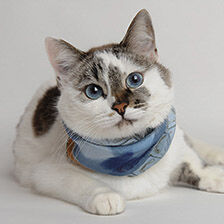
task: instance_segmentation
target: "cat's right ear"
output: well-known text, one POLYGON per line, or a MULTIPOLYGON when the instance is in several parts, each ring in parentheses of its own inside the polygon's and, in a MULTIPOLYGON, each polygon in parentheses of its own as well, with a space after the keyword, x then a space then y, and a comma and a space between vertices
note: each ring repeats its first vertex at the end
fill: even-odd
POLYGON ((50 62, 52 66, 53 67, 57 77, 57 80, 67 79, 67 77, 65 77, 69 75, 69 70, 78 64, 85 53, 81 51, 80 51, 65 41, 64 40, 60 40, 49 37, 48 36, 45 40, 45 44, 49 59, 50 62))

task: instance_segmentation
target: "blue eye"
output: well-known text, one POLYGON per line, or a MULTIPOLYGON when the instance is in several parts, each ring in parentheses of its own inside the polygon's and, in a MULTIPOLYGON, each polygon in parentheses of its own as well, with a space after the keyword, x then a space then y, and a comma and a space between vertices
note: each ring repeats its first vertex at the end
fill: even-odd
POLYGON ((91 84, 87 86, 85 90, 85 93, 87 97, 93 100, 95 100, 102 96, 103 94, 102 88, 100 86, 93 84, 91 84))
POLYGON ((126 83, 127 87, 134 88, 136 88, 140 86, 143 82, 143 78, 142 74, 141 74, 137 72, 134 72, 130 74, 129 75, 126 80, 126 83))

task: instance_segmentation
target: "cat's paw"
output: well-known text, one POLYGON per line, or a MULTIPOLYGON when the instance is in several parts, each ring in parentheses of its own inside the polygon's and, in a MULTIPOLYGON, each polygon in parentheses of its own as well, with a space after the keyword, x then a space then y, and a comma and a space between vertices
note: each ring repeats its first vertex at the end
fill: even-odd
POLYGON ((109 192, 103 193, 99 193, 94 196, 90 201, 87 206, 87 211, 94 214, 103 215, 113 215, 118 214, 124 211, 125 207, 125 201, 122 196, 115 192, 111 191, 109 192))
POLYGON ((223 167, 215 166, 212 166, 205 168, 206 171, 202 176, 199 183, 199 188, 203 190, 211 192, 224 193, 224 171, 223 167))
POLYGON ((220 150, 218 151, 212 152, 214 151, 212 151, 207 154, 206 155, 206 162, 210 164, 222 165, 223 167, 224 163, 224 150, 220 150))

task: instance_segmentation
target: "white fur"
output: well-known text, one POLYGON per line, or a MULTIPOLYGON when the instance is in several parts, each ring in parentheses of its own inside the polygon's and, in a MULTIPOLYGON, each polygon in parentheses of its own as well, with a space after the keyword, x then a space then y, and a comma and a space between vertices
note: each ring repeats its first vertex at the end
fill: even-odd
MULTIPOLYGON (((169 183, 175 183, 179 170, 179 165, 185 162, 190 164, 193 172, 198 175, 201 179, 199 187, 204 190, 220 192, 224 192, 224 172, 220 167, 216 166, 204 168, 200 159, 197 154, 185 143, 182 130, 177 126, 175 135, 172 143, 167 153, 158 163, 141 175, 134 177, 120 177, 101 174, 87 171, 69 162, 66 156, 65 144, 67 139, 62 123, 62 119, 74 130, 83 135, 99 138, 108 138, 125 137, 142 131, 147 127, 155 127, 164 120, 173 104, 173 90, 166 86, 166 85, 155 68, 145 74, 144 85, 149 89, 151 96, 149 102, 149 108, 145 112, 138 110, 127 109, 126 116, 130 118, 136 118, 140 119, 131 126, 125 126, 119 129, 114 125, 122 118, 118 114, 111 109, 112 98, 107 100, 101 99, 83 104, 76 99, 81 93, 70 86, 62 89, 62 94, 58 105, 59 115, 53 126, 47 133, 40 137, 35 137, 32 128, 32 116, 39 100, 43 94, 50 86, 54 86, 56 82, 49 82, 41 86, 29 104, 18 126, 16 139, 14 144, 15 166, 15 173, 18 180, 22 185, 30 187, 43 194, 64 200, 77 205, 87 211, 95 214, 108 215, 120 213, 125 210, 125 201, 134 199, 147 197, 159 192, 163 188, 167 187, 169 183)), ((132 72, 142 69, 125 60, 119 60, 111 54, 105 53, 97 56, 102 58, 107 65, 112 64, 118 66, 121 71, 132 72)), ((210 162, 213 164, 217 162, 224 165, 224 153, 220 154, 219 159, 216 159, 216 154, 210 153, 210 162)), ((206 149, 210 152, 211 148, 206 149)), ((204 157, 203 152, 200 156, 204 157)))

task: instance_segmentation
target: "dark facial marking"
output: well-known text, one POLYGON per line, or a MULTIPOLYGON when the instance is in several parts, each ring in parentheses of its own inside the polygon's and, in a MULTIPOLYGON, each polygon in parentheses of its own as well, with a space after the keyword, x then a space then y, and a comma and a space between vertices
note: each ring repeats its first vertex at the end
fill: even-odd
POLYGON ((150 94, 146 87, 141 87, 139 88, 138 88, 134 90, 132 95, 131 96, 129 102, 130 100, 130 107, 132 107, 136 109, 143 107, 145 107, 147 104, 148 99, 150 96, 150 94))
POLYGON ((121 72, 116 66, 110 65, 108 69, 108 74, 109 82, 111 89, 113 95, 117 94, 115 93, 121 90, 122 88, 122 83, 121 76, 122 76, 121 72))
POLYGON ((188 184, 197 188, 198 188, 200 180, 200 177, 194 173, 192 169, 190 167, 189 163, 183 163, 181 167, 180 172, 178 179, 178 182, 180 182, 188 184))
POLYGON ((112 49, 112 54, 114 54, 118 60, 119 58, 120 60, 120 56, 121 50, 119 46, 113 46, 112 49))
POLYGON ((43 96, 39 101, 33 115, 32 122, 34 135, 37 136, 41 136, 47 132, 51 127, 54 123, 58 114, 58 111, 56 107, 58 100, 60 96, 60 91, 57 87, 53 87, 49 89, 48 89, 43 96))
POLYGON ((143 96, 139 96, 139 95, 137 96, 143 98, 141 99, 135 99, 133 104, 133 108, 137 109, 143 107, 145 107, 147 105, 146 100, 146 96, 145 95, 143 96))
POLYGON ((74 73, 72 77, 71 81, 73 84, 74 88, 80 91, 83 91, 87 85, 94 84, 98 85, 102 88, 103 88, 105 94, 107 94, 106 83, 103 77, 104 64, 102 63, 101 59, 94 57, 94 55, 90 54, 92 55, 88 55, 80 64, 77 70, 74 70, 74 73))
POLYGON ((116 103, 120 103, 125 102, 129 104, 129 101, 131 97, 133 94, 130 90, 126 89, 122 89, 116 92, 115 93, 116 103))
POLYGON ((133 92, 136 94, 140 94, 146 97, 150 97, 150 95, 151 95, 146 87, 141 87, 137 89, 133 92))
POLYGON ((98 75, 98 71, 95 63, 93 63, 93 65, 91 67, 91 71, 93 74, 96 80, 98 81, 99 79, 98 75))
POLYGON ((100 63, 100 61, 97 65, 97 66, 102 73, 103 69, 100 63))
POLYGON ((133 107, 133 108, 137 109, 145 106, 144 104, 140 104, 142 105, 137 105, 133 107))

